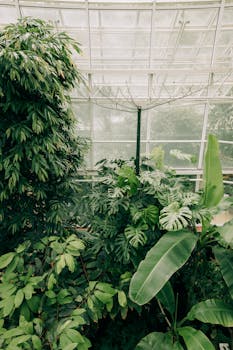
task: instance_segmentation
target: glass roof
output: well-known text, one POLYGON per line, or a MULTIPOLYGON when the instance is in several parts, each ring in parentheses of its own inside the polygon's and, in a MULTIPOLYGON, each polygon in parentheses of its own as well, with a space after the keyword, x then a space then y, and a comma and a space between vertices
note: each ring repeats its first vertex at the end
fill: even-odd
POLYGON ((148 155, 155 146, 160 145, 164 147, 167 162, 181 171, 201 175, 207 132, 218 134, 221 147, 222 163, 225 174, 233 172, 233 36, 233 0, 202 0, 182 1, 148 0, 108 1, 92 0, 72 1, 66 0, 58 1, 0 0, 0 27, 15 21, 21 16, 31 16, 52 21, 58 30, 65 30, 80 43, 83 51, 81 56, 73 56, 87 83, 72 92, 72 99, 75 112, 79 121, 79 133, 92 138, 92 146, 89 155, 88 165, 91 169, 100 158, 111 158, 130 157, 135 155, 137 121, 137 107, 142 107, 141 153, 148 155), (197 160, 195 165, 172 159, 169 152, 173 148, 186 152, 195 154, 197 160))

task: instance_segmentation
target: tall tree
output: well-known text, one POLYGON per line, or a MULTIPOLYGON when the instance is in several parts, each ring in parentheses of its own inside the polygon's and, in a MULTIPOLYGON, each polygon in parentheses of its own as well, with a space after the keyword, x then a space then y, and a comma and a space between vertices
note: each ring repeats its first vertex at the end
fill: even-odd
POLYGON ((76 42, 66 34, 56 32, 52 25, 38 19, 22 18, 17 23, 6 26, 0 33, 0 179, 0 239, 4 240, 13 234, 18 238, 24 236, 26 232, 41 233, 45 232, 50 233, 58 231, 63 223, 70 204, 77 195, 76 172, 83 158, 84 141, 74 133, 75 121, 71 108, 69 94, 70 89, 82 79, 80 74, 72 61, 72 49, 80 54, 80 49, 76 42))

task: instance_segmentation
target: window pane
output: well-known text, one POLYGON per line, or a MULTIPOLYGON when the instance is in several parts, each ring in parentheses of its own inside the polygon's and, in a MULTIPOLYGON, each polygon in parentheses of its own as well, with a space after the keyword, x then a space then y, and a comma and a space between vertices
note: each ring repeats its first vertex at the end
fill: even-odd
POLYGON ((204 112, 204 105, 183 106, 177 107, 171 105, 170 107, 166 107, 151 111, 151 133, 150 137, 152 140, 167 139, 175 140, 177 139, 190 140, 188 139, 197 140, 201 139, 202 128, 204 112))

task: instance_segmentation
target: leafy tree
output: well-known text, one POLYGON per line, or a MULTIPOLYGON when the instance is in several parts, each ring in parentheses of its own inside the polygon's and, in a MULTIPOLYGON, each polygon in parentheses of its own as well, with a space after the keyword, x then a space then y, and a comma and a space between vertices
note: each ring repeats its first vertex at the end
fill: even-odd
POLYGON ((0 148, 0 236, 2 241, 17 233, 17 237, 22 236, 28 232, 38 233, 58 231, 65 219, 68 207, 77 195, 76 172, 83 158, 83 151, 84 141, 77 137, 74 132, 75 120, 70 107, 70 100, 68 93, 75 83, 80 82, 81 77, 79 72, 72 62, 72 48, 80 54, 80 49, 72 38, 64 33, 57 33, 51 25, 38 19, 22 18, 17 23, 6 26, 0 33, 0 148))

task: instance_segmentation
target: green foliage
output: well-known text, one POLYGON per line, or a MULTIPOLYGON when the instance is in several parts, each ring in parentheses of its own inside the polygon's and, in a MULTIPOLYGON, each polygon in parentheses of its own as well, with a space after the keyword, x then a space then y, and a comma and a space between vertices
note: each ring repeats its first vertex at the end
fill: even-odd
POLYGON ((0 86, 0 136, 0 235, 3 242, 7 235, 18 233, 22 237, 28 232, 38 233, 47 232, 51 233, 60 229, 67 216, 67 207, 74 201, 77 194, 76 171, 80 165, 83 158, 83 151, 84 142, 76 136, 74 132, 75 120, 70 107, 70 100, 68 93, 81 78, 72 61, 72 49, 80 53, 78 45, 66 33, 58 33, 50 24, 38 19, 22 18, 17 23, 6 26, 0 33, 0 73, 1 77, 0 86))
POLYGON ((142 305, 148 302, 158 293, 173 274, 186 262, 195 246, 197 241, 197 239, 193 233, 186 231, 178 231, 176 232, 170 232, 165 234, 159 241, 147 254, 145 259, 140 263, 137 271, 132 278, 130 285, 129 295, 132 300, 138 304, 142 305))
POLYGON ((203 199, 204 205, 208 208, 215 206, 219 203, 223 196, 224 192, 222 175, 220 158, 219 157, 219 147, 217 139, 214 135, 209 135, 208 138, 207 148, 205 156, 204 175, 204 195, 203 199))
MULTIPOLYGON (((45 237, 34 243, 27 242, 17 247, 15 251, 2 256, 2 261, 0 285, 0 305, 1 335, 0 346, 10 350, 14 344, 21 349, 52 349, 56 350, 73 349, 81 349, 86 350, 91 347, 91 343, 85 336, 83 332, 83 326, 101 319, 113 311, 113 307, 126 308, 128 304, 126 293, 120 288, 116 289, 109 283, 87 279, 87 271, 83 264, 82 255, 86 249, 83 242, 77 235, 68 233, 62 237, 56 236, 45 237)), ((91 271, 89 270, 89 277, 91 278, 91 271)))
POLYGON ((220 270, 225 281, 228 287, 229 292, 232 298, 233 298, 233 252, 232 250, 228 250, 218 247, 214 247, 214 254, 216 258, 220 265, 220 270))

